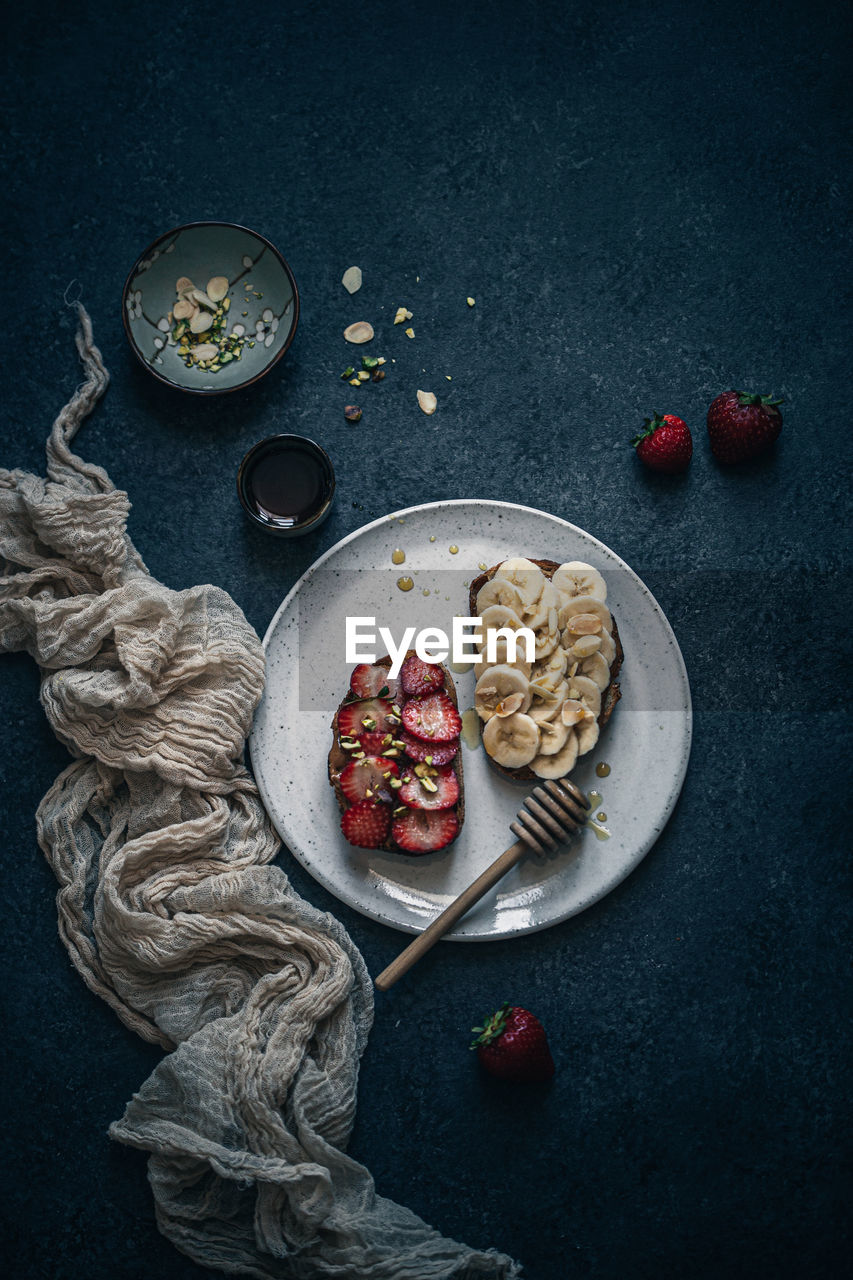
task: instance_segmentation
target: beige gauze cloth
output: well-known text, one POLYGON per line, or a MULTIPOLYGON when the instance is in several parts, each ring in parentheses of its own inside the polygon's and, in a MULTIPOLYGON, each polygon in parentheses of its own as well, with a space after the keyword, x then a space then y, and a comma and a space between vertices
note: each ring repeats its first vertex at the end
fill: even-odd
POLYGON ((419 1280, 517 1277, 517 1264, 492 1250, 477 1251, 443 1237, 405 1208, 377 1195, 369 1171, 344 1153, 355 1112, 358 1066, 372 1020, 372 987, 363 959, 341 925, 300 898, 273 859, 280 847, 243 760, 244 743, 264 684, 264 654, 258 638, 228 594, 210 584, 176 592, 153 580, 125 532, 130 502, 101 469, 76 457, 68 445, 109 382, 83 307, 76 341, 87 378, 54 424, 47 446, 47 478, 0 469, 0 651, 27 650, 42 669, 41 699, 51 726, 75 758, 46 794, 37 814, 38 840, 58 879, 59 931, 73 962, 90 988, 107 1001, 126 1025, 168 1051, 109 1134, 147 1152, 159 1230, 201 1266, 274 1280, 419 1280))

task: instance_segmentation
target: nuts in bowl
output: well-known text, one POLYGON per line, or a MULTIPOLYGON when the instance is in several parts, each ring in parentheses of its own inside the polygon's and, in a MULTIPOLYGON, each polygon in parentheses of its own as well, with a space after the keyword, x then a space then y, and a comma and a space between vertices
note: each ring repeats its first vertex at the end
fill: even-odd
POLYGON ((299 296, 290 267, 272 243, 258 233, 231 223, 205 222, 182 226, 161 236, 137 259, 125 283, 122 302, 123 323, 133 351, 145 368, 167 385, 198 394, 216 394, 247 386, 268 372, 290 346, 298 323, 299 296))

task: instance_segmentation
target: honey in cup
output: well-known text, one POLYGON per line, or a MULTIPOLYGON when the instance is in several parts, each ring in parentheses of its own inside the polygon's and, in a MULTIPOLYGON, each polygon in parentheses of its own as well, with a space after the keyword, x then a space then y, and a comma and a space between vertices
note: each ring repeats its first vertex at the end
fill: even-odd
POLYGON ((237 480, 238 493, 244 509, 254 524, 268 532, 281 536, 298 536, 319 527, 329 513, 335 488, 334 471, 329 457, 321 447, 307 438, 291 435, 279 435, 261 441, 246 454, 239 468, 237 480))

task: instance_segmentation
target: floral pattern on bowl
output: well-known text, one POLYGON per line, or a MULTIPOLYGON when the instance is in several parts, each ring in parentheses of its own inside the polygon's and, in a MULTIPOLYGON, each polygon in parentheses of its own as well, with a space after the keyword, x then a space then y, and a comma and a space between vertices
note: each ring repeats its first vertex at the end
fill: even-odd
POLYGON ((279 360, 293 340, 299 316, 299 299, 296 284, 288 264, 271 242, 258 233, 231 223, 208 222, 189 224, 164 234, 145 251, 130 270, 123 292, 122 311, 125 329, 133 351, 144 366, 160 380, 179 389, 199 394, 214 394, 235 390, 257 380, 279 360), (201 290, 213 276, 225 276, 228 280, 226 333, 240 339, 232 358, 215 370, 192 363, 188 368, 173 331, 172 309, 177 300, 176 283, 182 275, 191 278, 201 290))

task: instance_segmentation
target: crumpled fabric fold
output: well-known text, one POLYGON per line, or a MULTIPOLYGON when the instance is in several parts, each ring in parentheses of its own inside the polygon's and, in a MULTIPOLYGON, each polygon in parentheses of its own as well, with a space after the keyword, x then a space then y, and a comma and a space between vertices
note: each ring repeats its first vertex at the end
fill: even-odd
POLYGON ((159 1228, 177 1247, 204 1267, 270 1280, 487 1280, 510 1280, 521 1273, 510 1257, 448 1240, 407 1209, 377 1194, 369 1171, 345 1153, 355 1114, 358 1066, 373 1017, 372 986, 363 959, 339 922, 298 897, 275 858, 280 846, 242 757, 264 683, 264 653, 258 637, 228 594, 210 584, 175 592, 152 578, 126 532, 130 503, 102 469, 75 456, 70 443, 109 382, 82 306, 77 343, 86 379, 58 417, 47 442, 47 478, 0 469, 0 651, 25 650, 39 663, 43 710, 74 759, 45 795, 37 814, 38 840, 57 878, 59 930, 75 968, 128 1026, 167 1053, 110 1130, 111 1137, 146 1151, 159 1228))

